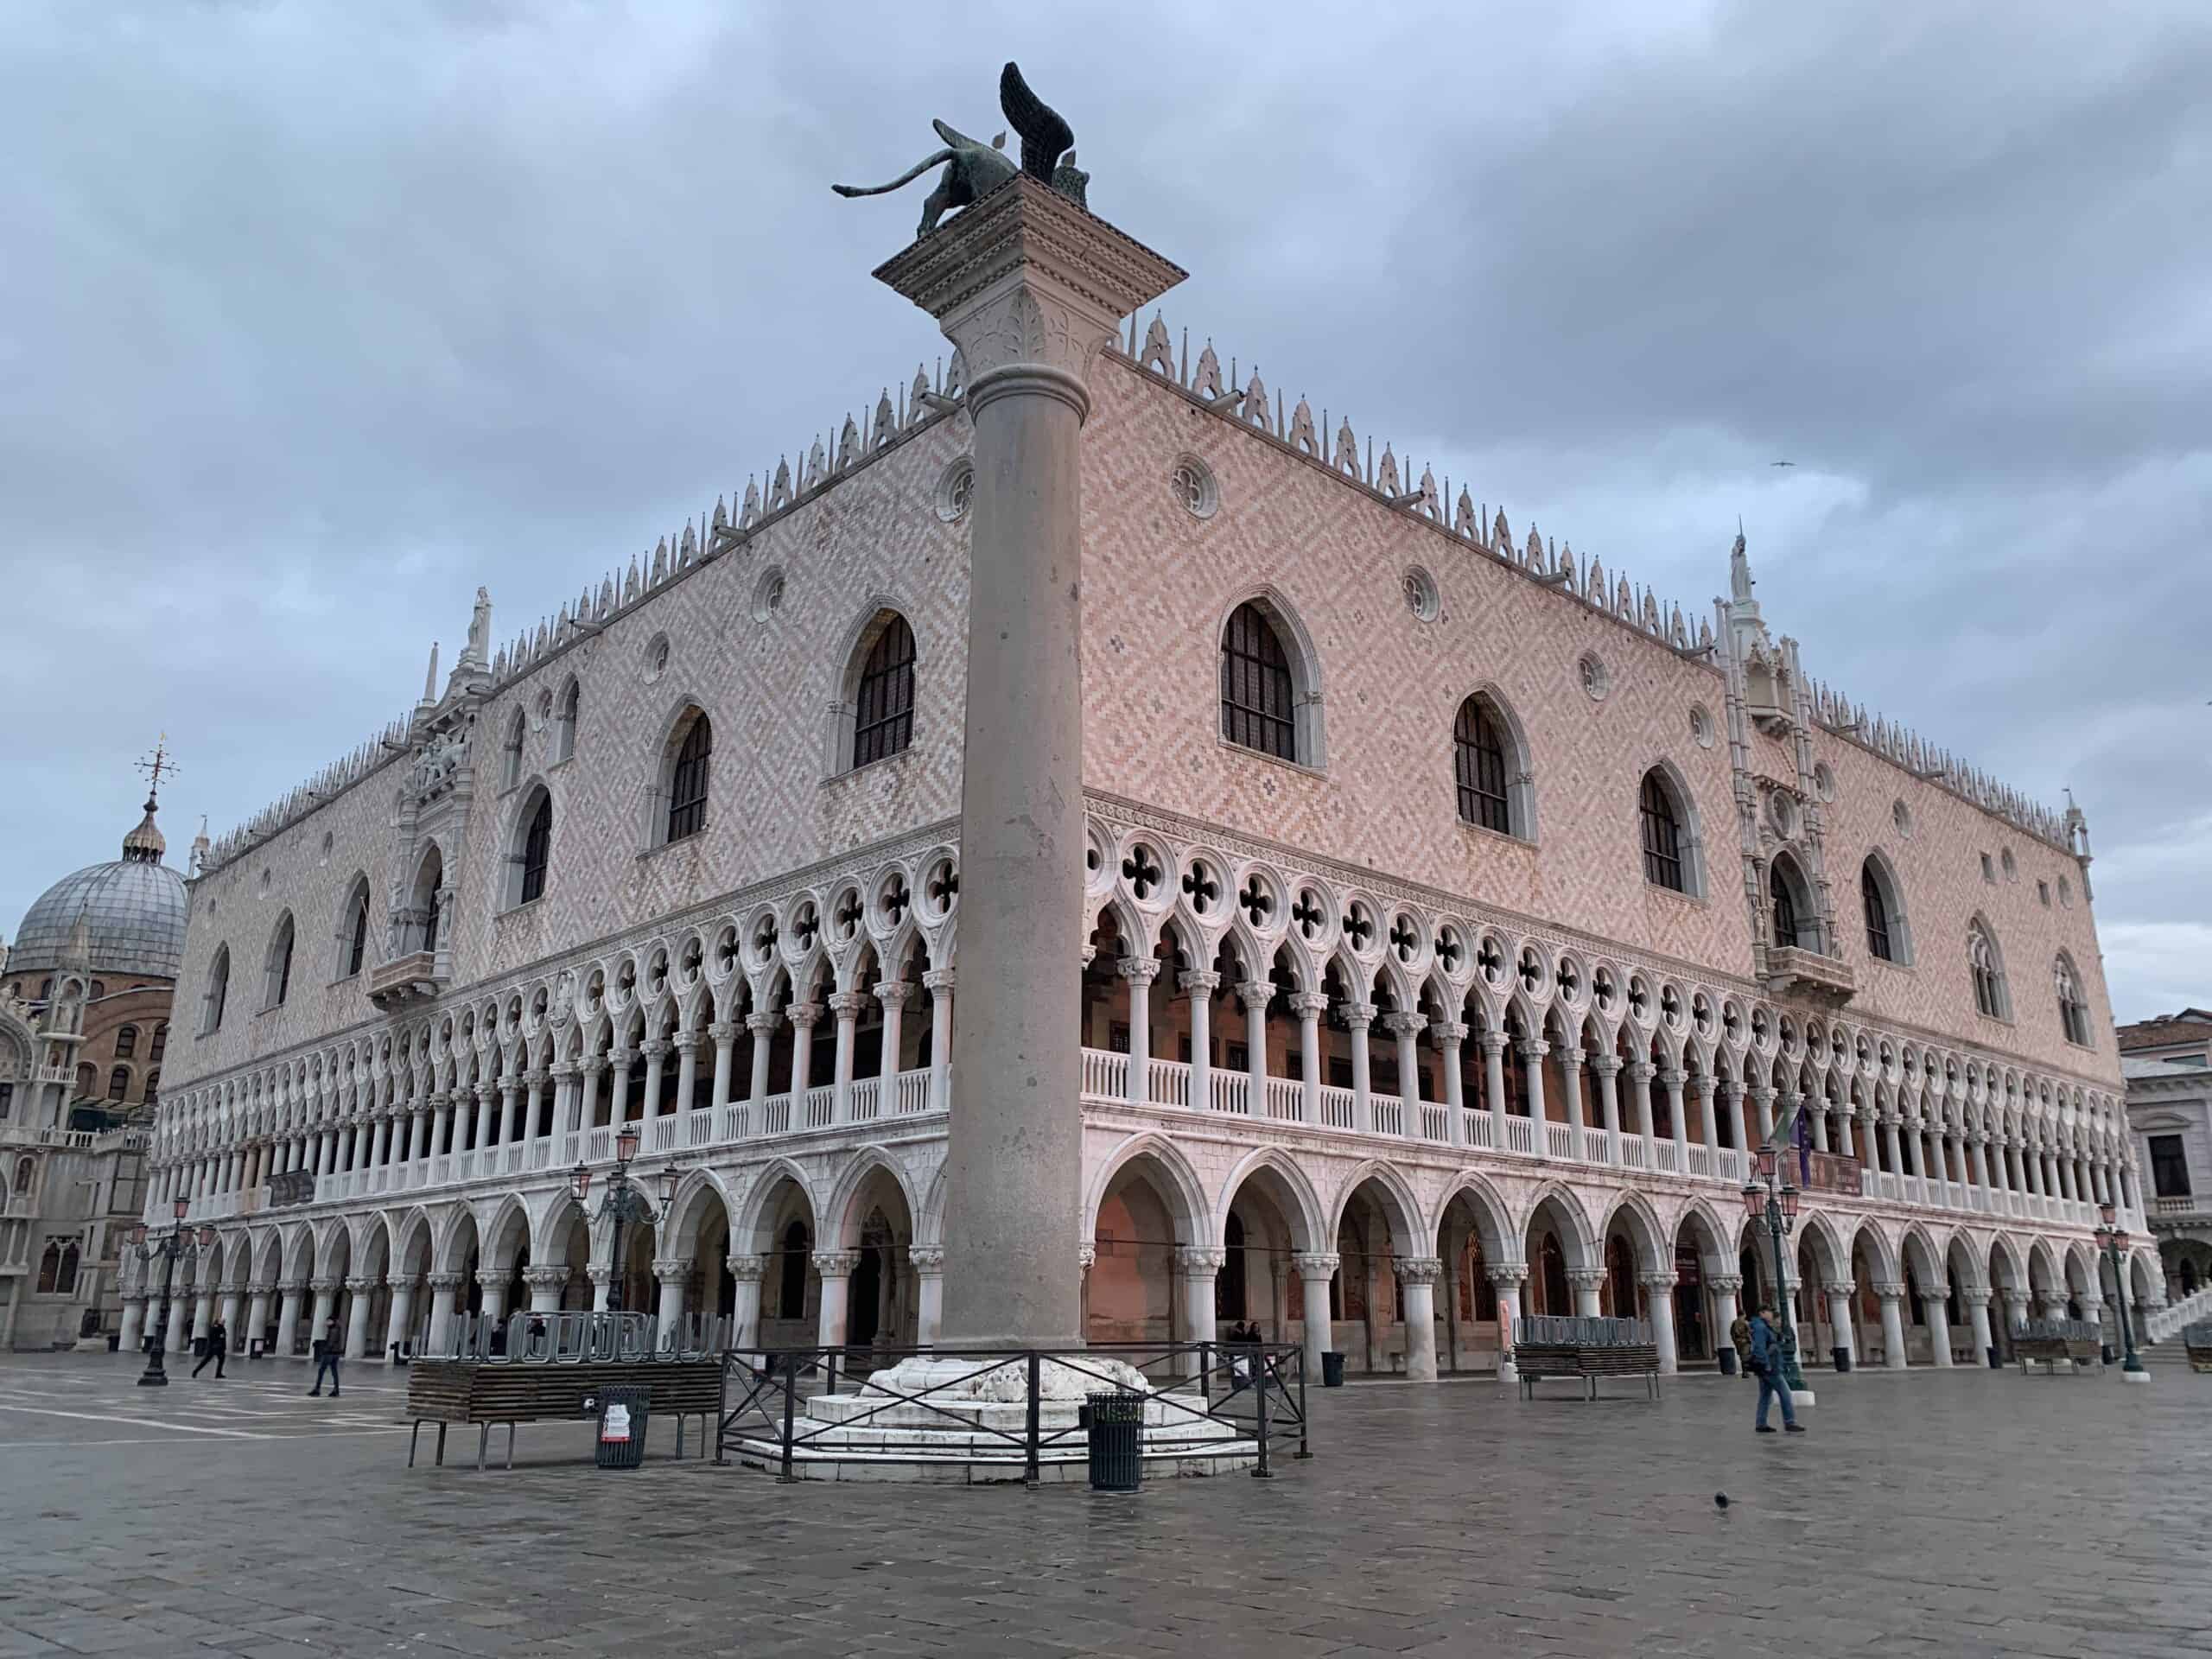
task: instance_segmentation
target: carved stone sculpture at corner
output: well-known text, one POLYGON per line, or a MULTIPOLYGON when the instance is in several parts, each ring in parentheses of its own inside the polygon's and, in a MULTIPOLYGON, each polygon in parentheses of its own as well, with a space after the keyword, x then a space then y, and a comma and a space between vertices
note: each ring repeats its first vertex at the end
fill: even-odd
POLYGON ((946 144, 884 186, 832 185, 836 193, 848 198, 890 193, 904 187, 933 166, 944 162, 944 170, 925 203, 916 239, 932 232, 947 210, 967 207, 1011 180, 1018 171, 1026 172, 1080 205, 1085 205, 1089 175, 1076 168, 1072 131, 1064 118, 1038 99, 1024 80, 1015 62, 1005 64, 1001 80, 1001 110, 1014 130, 1022 137, 1020 168, 1003 152, 1007 135, 1001 133, 987 146, 936 119, 931 125, 946 144))

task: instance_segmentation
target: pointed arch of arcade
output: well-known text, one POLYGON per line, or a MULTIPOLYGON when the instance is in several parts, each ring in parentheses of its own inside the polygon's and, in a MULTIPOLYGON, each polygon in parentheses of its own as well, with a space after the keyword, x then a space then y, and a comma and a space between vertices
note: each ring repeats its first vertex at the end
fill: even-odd
POLYGON ((1294 1160, 1279 1148, 1263 1147, 1250 1153, 1231 1170, 1210 1207, 1217 1223, 1210 1236, 1212 1243, 1225 1246, 1232 1208, 1248 1185, 1256 1183, 1281 1214, 1290 1236, 1292 1248, 1301 1252, 1325 1249, 1324 1212, 1319 1197, 1308 1177, 1294 1160))
POLYGON ((1101 1211, 1116 1177, 1130 1167, 1141 1166, 1141 1173, 1155 1173, 1162 1179, 1154 1183, 1176 1228, 1178 1245, 1191 1246, 1216 1234, 1202 1180, 1185 1154, 1168 1136, 1145 1131, 1121 1142, 1101 1165, 1084 1198, 1085 1238, 1095 1238, 1101 1211))
POLYGON ((873 1176, 880 1172, 887 1175, 897 1190, 910 1218, 919 1217, 920 1206, 906 1169, 887 1147, 871 1143, 855 1151, 839 1175, 822 1212, 823 1237, 834 1240, 836 1249, 851 1249, 859 1246, 868 1216, 861 1205, 873 1176))

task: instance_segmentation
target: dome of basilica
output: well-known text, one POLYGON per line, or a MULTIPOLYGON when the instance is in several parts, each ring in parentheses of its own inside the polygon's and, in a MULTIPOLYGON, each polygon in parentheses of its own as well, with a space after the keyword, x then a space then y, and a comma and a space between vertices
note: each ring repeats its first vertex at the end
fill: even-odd
POLYGON ((181 874, 160 862, 166 843, 154 823, 154 802, 148 801, 144 820, 124 839, 121 859, 81 868, 53 885, 26 911, 7 958, 8 973, 52 971, 60 965, 79 915, 84 915, 91 941, 91 967, 97 973, 142 975, 175 979, 180 972, 187 921, 188 898, 181 874))

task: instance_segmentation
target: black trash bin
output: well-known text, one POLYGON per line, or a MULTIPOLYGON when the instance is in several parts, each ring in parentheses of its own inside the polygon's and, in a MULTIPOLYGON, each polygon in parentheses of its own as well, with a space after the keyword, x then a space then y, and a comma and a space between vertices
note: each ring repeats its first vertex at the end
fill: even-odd
POLYGON ((1721 1375, 1730 1376, 1738 1375, 1738 1357, 1732 1345, 1720 1347, 1717 1356, 1718 1368, 1721 1375))
POLYGON ((1988 1368, 1993 1370, 2002 1370, 2004 1363, 1999 1348, 1993 1344, 1986 1351, 1988 1368))
POLYGON ((1834 1369, 1839 1374, 1848 1373, 1852 1369, 1852 1357, 1848 1348, 1838 1344, 1831 1350, 1834 1369))
POLYGON ((600 1393, 595 1426, 595 1465, 601 1469, 635 1469, 642 1464, 649 1413, 649 1390, 632 1387, 610 1387, 600 1393))
POLYGON ((1141 1481, 1141 1455, 1145 1395, 1135 1392, 1116 1391, 1089 1394, 1082 1417, 1087 1433, 1090 1483, 1093 1491, 1122 1492, 1138 1491, 1141 1481))
POLYGON ((1336 1351, 1324 1351, 1321 1356, 1322 1364, 1322 1381, 1325 1389, 1344 1386, 1345 1355, 1336 1351))

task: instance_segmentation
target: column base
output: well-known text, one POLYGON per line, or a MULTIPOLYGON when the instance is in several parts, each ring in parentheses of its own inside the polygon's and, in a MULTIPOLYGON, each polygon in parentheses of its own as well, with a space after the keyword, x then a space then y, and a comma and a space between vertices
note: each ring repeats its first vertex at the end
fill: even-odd
POLYGON ((2147 1369, 2140 1369, 2131 1370, 2123 1369, 2121 1375, 2123 1382, 2133 1383, 2148 1383, 2151 1379, 2147 1369))

